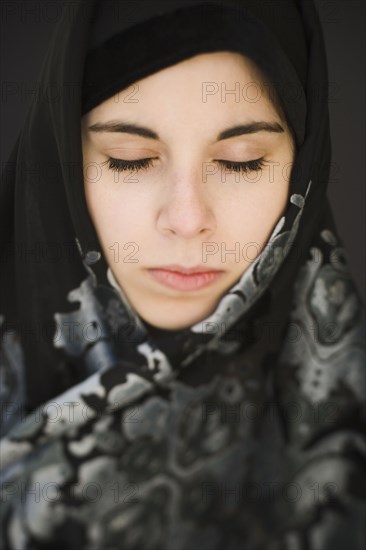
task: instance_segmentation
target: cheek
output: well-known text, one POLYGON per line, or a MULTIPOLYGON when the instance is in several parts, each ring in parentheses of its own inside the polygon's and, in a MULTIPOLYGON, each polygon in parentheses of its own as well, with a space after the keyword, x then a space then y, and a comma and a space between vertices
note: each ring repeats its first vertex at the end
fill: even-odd
POLYGON ((230 241, 233 242, 239 241, 244 245, 251 243, 255 243, 262 246, 267 240, 287 205, 288 191, 288 187, 285 182, 277 183, 273 183, 267 182, 266 185, 260 185, 250 188, 246 186, 237 198, 236 202, 231 202, 225 213, 225 218, 222 222, 227 229, 227 234, 231 236, 230 241))
POLYGON ((109 248, 117 243, 122 247, 127 243, 132 242, 139 242, 143 240, 143 232, 146 221, 146 216, 144 216, 144 205, 138 197, 129 193, 123 192, 121 188, 116 187, 112 189, 109 182, 103 186, 103 181, 97 183, 85 182, 85 194, 88 210, 91 217, 102 247, 107 258, 110 258, 113 253, 109 248))

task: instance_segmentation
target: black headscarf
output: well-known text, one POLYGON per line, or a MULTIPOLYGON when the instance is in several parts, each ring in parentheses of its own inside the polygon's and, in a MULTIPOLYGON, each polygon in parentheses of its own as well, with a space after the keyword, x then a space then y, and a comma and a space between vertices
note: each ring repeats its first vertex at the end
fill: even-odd
POLYGON ((321 27, 312 1, 254 1, 97 3, 89 0, 70 3, 52 39, 40 76, 40 100, 32 105, 2 177, 0 191, 1 254, 0 355, 3 386, 1 461, 5 503, 2 514, 2 547, 175 548, 322 549, 362 548, 363 538, 365 437, 363 432, 366 376, 364 345, 364 307, 353 282, 326 195, 330 161, 330 145, 327 100, 327 70, 321 27), (297 143, 287 208, 273 229, 268 245, 232 288, 220 300, 213 314, 191 327, 176 331, 159 331, 138 317, 111 273, 88 212, 84 195, 80 119, 89 109, 136 80, 198 52, 232 49, 251 57, 274 84, 297 143), (47 483, 57 489, 57 499, 42 497, 36 503, 27 489, 43 490, 47 483), (120 62, 116 71, 104 61, 116 54, 120 62), (296 91, 290 99, 286 94, 289 88, 296 91))

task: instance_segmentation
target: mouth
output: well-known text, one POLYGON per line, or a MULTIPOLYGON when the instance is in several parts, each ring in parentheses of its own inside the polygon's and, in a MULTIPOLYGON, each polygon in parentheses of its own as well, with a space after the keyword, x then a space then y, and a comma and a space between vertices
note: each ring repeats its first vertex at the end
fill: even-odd
POLYGON ((206 265, 201 264, 196 266, 189 267, 181 266, 177 264, 170 264, 165 266, 158 266, 150 269, 155 269, 167 271, 176 272, 187 275, 194 274, 208 273, 222 271, 221 269, 210 268, 208 269, 206 265))
POLYGON ((156 268, 151 268, 146 271, 159 283, 167 287, 183 291, 194 291, 208 286, 216 282, 224 274, 223 270, 209 269, 199 266, 188 268, 173 265, 156 268))

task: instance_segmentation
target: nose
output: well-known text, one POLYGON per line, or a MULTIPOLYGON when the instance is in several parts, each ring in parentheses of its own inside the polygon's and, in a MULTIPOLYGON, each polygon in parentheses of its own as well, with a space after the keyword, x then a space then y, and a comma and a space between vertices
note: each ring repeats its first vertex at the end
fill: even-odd
POLYGON ((157 223, 159 231, 165 235, 172 234, 188 239, 203 235, 206 237, 214 232, 216 226, 214 214, 209 204, 209 198, 201 178, 193 176, 191 177, 187 176, 181 177, 178 176, 169 181, 169 191, 163 199, 163 204, 160 210, 157 223))

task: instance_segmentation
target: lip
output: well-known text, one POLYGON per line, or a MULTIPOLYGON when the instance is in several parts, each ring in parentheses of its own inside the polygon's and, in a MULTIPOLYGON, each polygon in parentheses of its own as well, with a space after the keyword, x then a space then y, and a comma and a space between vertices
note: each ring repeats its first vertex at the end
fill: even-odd
MULTIPOLYGON (((214 283, 222 276, 223 272, 222 270, 214 270, 196 271, 198 268, 187 268, 192 273, 183 273, 178 271, 174 271, 169 265, 169 270, 167 267, 161 268, 152 268, 147 270, 149 273, 156 281, 165 286, 176 290, 187 291, 193 291, 202 289, 214 283)), ((179 269, 183 269, 180 266, 179 269)))
POLYGON ((222 270, 218 270, 213 268, 208 269, 205 265, 201 264, 196 266, 188 267, 181 266, 177 264, 171 264, 164 266, 159 266, 155 268, 150 269, 154 269, 177 272, 184 274, 207 273, 218 272, 218 271, 222 272, 222 270))

